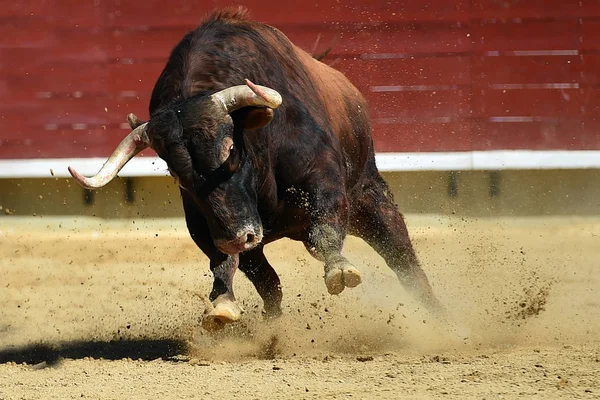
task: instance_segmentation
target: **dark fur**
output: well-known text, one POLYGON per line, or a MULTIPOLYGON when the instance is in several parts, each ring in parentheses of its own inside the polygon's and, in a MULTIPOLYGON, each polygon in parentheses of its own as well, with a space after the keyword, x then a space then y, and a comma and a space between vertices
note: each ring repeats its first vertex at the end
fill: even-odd
POLYGON ((153 147, 180 181, 187 224, 193 239, 210 258, 215 280, 211 300, 221 295, 233 296, 231 285, 238 258, 223 253, 216 244, 234 239, 242 224, 264 228, 264 237, 260 246, 239 255, 239 268, 251 279, 264 301, 267 312, 277 315, 280 311, 281 292, 277 275, 262 253, 262 245, 283 237, 303 241, 311 253, 331 266, 343 259, 340 252, 346 233, 358 234, 379 251, 404 284, 428 304, 438 306, 423 272, 418 265, 403 221, 384 182, 377 171, 366 102, 356 88, 340 73, 316 60, 290 42, 284 34, 272 27, 249 20, 245 9, 230 9, 211 14, 198 28, 187 34, 173 50, 166 66, 155 85, 150 104, 149 136, 153 147), (208 96, 216 91, 243 83, 246 78, 258 84, 275 89, 282 95, 283 103, 275 112, 271 123, 259 129, 248 130, 249 119, 261 116, 261 109, 243 109, 232 114, 230 119, 217 119, 208 96), (224 163, 219 154, 228 137, 233 139, 235 150, 224 163))

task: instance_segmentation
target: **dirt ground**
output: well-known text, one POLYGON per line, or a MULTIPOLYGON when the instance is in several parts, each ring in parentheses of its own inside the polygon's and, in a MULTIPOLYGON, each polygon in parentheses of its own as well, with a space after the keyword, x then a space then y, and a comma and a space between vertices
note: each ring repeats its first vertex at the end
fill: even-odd
POLYGON ((207 295, 211 282, 207 259, 195 248, 181 219, 107 221, 95 219, 0 217, 0 399, 97 398, 310 399, 314 398, 423 399, 600 398, 600 218, 515 218, 471 219, 408 215, 407 220, 416 249, 435 291, 450 313, 447 321, 436 320, 411 299, 379 256, 358 239, 348 238, 344 253, 363 273, 363 284, 338 296, 328 296, 322 277, 322 267, 297 243, 285 240, 267 246, 267 254, 283 280, 285 317, 271 322, 262 320, 260 299, 241 272, 235 278, 236 295, 246 311, 241 322, 217 334, 208 334, 198 326, 204 308, 200 295, 207 295))

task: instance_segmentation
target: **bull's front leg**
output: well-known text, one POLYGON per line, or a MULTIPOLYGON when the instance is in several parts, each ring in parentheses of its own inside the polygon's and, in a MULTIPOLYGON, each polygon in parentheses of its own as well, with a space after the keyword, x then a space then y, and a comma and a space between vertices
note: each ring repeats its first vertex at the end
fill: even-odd
MULTIPOLYGON (((348 202, 345 192, 336 186, 328 187, 322 184, 312 186, 319 188, 317 192, 313 192, 310 196, 311 210, 311 224, 309 228, 307 238, 304 244, 312 256, 324 263, 324 280, 329 293, 336 295, 342 292, 345 287, 353 288, 359 285, 362 281, 360 272, 341 254, 344 241, 346 235, 348 220, 348 202)), ((342 179, 330 181, 338 183, 343 181, 342 179)))
POLYGON ((214 331, 223 328, 225 324, 239 321, 242 312, 241 308, 237 305, 233 291, 233 278, 239 265, 239 255, 226 255, 219 251, 214 244, 204 217, 186 191, 181 191, 187 227, 194 242, 210 260, 210 268, 214 276, 213 286, 209 296, 202 322, 202 326, 207 330, 214 331))
POLYGON ((213 286, 212 290, 209 296, 210 303, 208 303, 202 322, 202 326, 209 331, 215 331, 223 328, 226 324, 236 322, 241 318, 242 310, 236 302, 233 290, 233 277, 239 265, 239 255, 230 255, 218 254, 212 256, 210 267, 214 277, 213 286))
POLYGON ((351 288, 359 285, 362 281, 360 273, 341 253, 345 236, 345 230, 340 229, 341 227, 334 224, 321 222, 319 221, 309 230, 309 237, 305 245, 312 256, 324 263, 324 276, 325 284, 329 293, 335 295, 339 294, 347 287, 351 288))

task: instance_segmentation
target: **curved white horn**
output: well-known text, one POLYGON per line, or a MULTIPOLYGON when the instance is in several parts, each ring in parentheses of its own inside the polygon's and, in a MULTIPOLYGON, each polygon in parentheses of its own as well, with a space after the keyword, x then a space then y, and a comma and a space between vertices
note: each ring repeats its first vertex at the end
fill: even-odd
POLYGON ((246 85, 235 86, 221 90, 211 96, 213 101, 223 106, 226 113, 230 113, 241 108, 249 106, 266 107, 274 109, 280 106, 282 102, 282 97, 278 92, 268 87, 257 85, 246 79, 246 85))
MULTIPOLYGON (((83 187, 89 189, 97 189, 107 184, 113 179, 129 160, 150 145, 146 130, 147 122, 136 128, 124 138, 96 175, 92 177, 85 177, 69 166, 68 169, 75 180, 83 187)), ((127 119, 133 120, 137 120, 136 115, 130 114, 127 119)))

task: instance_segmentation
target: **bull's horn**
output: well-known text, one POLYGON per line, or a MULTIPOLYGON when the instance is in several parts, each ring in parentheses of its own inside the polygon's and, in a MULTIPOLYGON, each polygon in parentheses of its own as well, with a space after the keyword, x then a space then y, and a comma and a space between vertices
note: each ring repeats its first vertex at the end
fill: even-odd
POLYGON ((280 106, 282 99, 281 95, 276 91, 267 87, 257 85, 246 79, 246 85, 234 86, 220 91, 212 95, 212 100, 223 106, 226 112, 230 113, 241 108, 249 106, 266 107, 274 109, 280 106))
MULTIPOLYGON (((146 130, 148 122, 146 122, 136 128, 124 138, 96 175, 89 178, 85 177, 69 166, 68 169, 75 180, 83 187, 89 189, 97 189, 109 183, 118 173, 131 158, 149 146, 149 141, 146 130)), ((137 117, 133 116, 130 120, 137 120, 137 117)))

